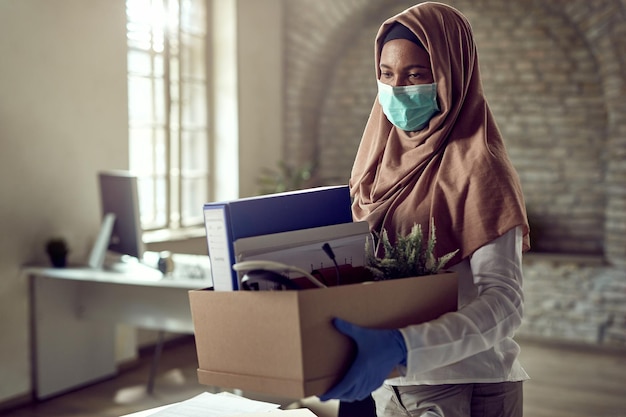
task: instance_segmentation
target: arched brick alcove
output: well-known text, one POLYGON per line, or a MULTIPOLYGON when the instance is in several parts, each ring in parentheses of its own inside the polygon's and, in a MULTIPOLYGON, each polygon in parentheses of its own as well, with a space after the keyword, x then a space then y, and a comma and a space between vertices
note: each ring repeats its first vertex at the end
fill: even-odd
MULTIPOLYGON (((626 0, 519 0, 446 0, 467 15, 474 29, 486 95, 504 136, 510 156, 520 175, 531 220, 534 249, 541 254, 525 257, 525 320, 518 333, 522 335, 626 347, 626 201, 626 0)), ((351 167, 376 91, 373 62, 373 41, 382 20, 416 3, 412 1, 332 0, 290 0, 285 3, 285 58, 286 78, 284 155, 292 164, 314 163, 317 167, 313 185, 347 183, 351 167)))
POLYGON ((553 10, 562 10, 571 22, 584 37, 596 61, 602 84, 604 105, 607 110, 607 124, 605 148, 607 154, 604 187, 605 194, 605 233, 604 240, 605 256, 612 264, 626 269, 626 101, 625 97, 626 89, 626 4, 624 0, 592 2, 579 1, 571 2, 561 0, 551 5, 553 10))

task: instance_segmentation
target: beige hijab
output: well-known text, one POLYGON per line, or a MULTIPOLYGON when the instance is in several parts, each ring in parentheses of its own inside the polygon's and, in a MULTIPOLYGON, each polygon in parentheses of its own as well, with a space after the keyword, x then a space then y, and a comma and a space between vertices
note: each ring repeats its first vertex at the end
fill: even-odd
POLYGON ((452 7, 437 3, 428 2, 419 4, 385 21, 376 36, 375 55, 376 75, 380 78, 379 63, 384 36, 393 24, 398 21, 414 32, 429 53, 434 79, 437 84, 440 112, 433 117, 426 128, 418 132, 407 132, 393 126, 386 118, 377 99, 374 104, 361 141, 352 170, 350 185, 354 201, 352 209, 355 220, 367 220, 372 230, 379 232, 385 228, 393 242, 397 233, 407 234, 415 222, 421 224, 424 231, 428 231, 430 219, 434 218, 437 240, 437 256, 460 249, 448 266, 452 266, 470 255, 477 249, 517 226, 524 226, 524 250, 529 250, 529 228, 519 179, 509 160, 498 128, 483 93, 476 50, 470 25, 463 15, 452 7))

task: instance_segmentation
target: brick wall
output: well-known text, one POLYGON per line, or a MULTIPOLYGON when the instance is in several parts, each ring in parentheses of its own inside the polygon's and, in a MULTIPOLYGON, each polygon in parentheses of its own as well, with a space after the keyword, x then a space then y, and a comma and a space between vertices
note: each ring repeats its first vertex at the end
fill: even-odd
MULTIPOLYGON (((458 0, 445 2, 463 11, 474 28, 485 92, 504 136, 511 158, 521 177, 531 223, 533 249, 538 252, 591 255, 606 260, 607 268, 626 271, 626 29, 626 0, 552 0, 548 1, 458 0)), ((352 0, 290 0, 285 2, 285 62, 286 66, 285 155, 292 165, 314 163, 317 168, 313 185, 347 183, 355 153, 376 92, 373 58, 373 42, 380 22, 411 5, 416 1, 352 0)), ((557 272, 552 279, 563 279, 557 272)))
POLYGON ((535 254, 526 257, 524 263, 524 275, 525 311, 523 324, 518 330, 517 335, 535 338, 545 338, 622 348, 626 348, 626 271, 604 265, 596 259, 577 256, 559 256, 535 254))

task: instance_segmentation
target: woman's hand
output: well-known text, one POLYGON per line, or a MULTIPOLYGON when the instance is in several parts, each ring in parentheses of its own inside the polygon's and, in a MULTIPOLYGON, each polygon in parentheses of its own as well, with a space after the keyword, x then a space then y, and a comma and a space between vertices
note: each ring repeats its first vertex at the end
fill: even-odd
POLYGON ((362 400, 382 385, 384 381, 397 365, 406 363, 406 346, 402 335, 398 329, 372 329, 361 327, 338 318, 333 321, 337 330, 353 339, 357 348, 357 355, 348 371, 340 382, 320 397, 322 401, 333 399, 348 401, 362 400))

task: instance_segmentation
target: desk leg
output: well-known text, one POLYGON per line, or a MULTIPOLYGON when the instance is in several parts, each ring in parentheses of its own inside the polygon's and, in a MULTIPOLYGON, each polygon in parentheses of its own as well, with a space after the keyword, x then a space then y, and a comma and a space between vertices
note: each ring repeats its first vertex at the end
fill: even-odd
POLYGON ((161 330, 158 333, 158 337, 154 352, 149 378, 147 386, 147 393, 152 395, 154 388, 154 384, 158 371, 158 367, 160 360, 161 355, 164 342, 165 331, 161 330))
POLYGON ((35 395, 39 400, 112 376, 116 374, 115 353, 115 326, 107 323, 98 323, 81 320, 77 295, 77 283, 70 280, 51 279, 39 276, 31 276, 33 353, 34 357, 35 395))

